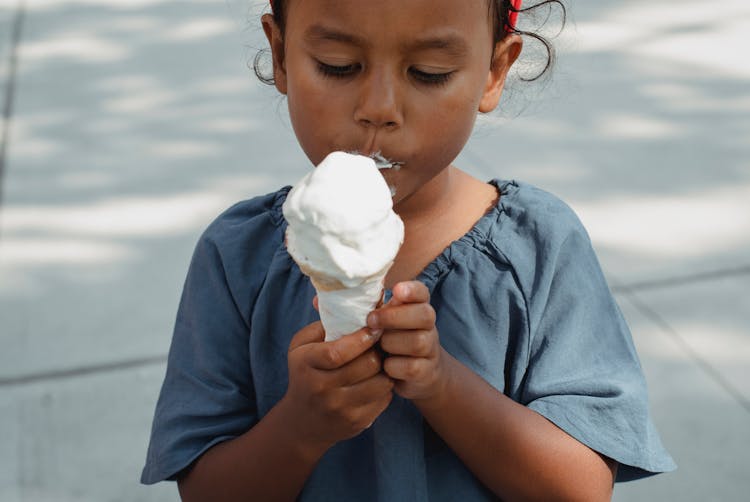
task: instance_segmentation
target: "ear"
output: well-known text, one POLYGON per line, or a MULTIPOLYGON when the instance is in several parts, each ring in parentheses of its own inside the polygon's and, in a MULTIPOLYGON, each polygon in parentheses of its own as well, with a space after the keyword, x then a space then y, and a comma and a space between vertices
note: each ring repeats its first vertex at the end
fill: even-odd
POLYGON ((287 94, 287 83, 285 61, 284 40, 280 29, 272 14, 264 14, 261 19, 263 29, 268 40, 272 53, 273 73, 275 86, 280 93, 287 94))
POLYGON ((508 72, 510 68, 517 59, 522 49, 523 43, 521 37, 516 34, 511 34, 506 36, 495 45, 492 60, 483 94, 479 104, 479 112, 484 113, 490 112, 496 108, 500 100, 508 72))

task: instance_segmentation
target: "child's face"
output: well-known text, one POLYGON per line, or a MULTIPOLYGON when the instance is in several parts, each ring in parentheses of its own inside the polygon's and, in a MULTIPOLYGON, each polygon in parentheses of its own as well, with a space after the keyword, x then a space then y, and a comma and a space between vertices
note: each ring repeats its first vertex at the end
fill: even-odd
POLYGON ((380 151, 387 159, 404 163, 402 169, 383 172, 389 183, 396 187, 396 202, 412 194, 452 162, 468 139, 478 111, 491 111, 497 105, 507 71, 520 51, 520 38, 510 35, 494 48, 488 2, 478 0, 288 0, 285 32, 282 37, 269 15, 262 20, 274 54, 276 87, 287 95, 291 121, 300 144, 311 161, 316 165, 333 150, 356 151, 366 154, 380 151))

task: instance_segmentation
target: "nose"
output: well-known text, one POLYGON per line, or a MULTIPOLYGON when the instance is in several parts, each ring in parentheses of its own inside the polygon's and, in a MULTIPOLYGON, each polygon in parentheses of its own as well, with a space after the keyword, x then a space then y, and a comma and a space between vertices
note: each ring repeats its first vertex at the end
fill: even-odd
POLYGON ((396 129, 401 126, 403 120, 399 97, 399 91, 397 87, 397 77, 386 70, 381 68, 373 68, 367 73, 360 89, 360 95, 355 109, 354 118, 357 123, 368 128, 396 129))

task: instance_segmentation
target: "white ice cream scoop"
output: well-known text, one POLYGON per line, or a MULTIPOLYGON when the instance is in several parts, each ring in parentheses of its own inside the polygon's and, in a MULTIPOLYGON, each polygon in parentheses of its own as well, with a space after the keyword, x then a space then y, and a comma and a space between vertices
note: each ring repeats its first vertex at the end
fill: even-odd
POLYGON ((286 243, 288 251, 304 273, 310 277, 318 293, 319 309, 326 333, 326 340, 337 338, 365 326, 367 314, 377 305, 382 293, 384 277, 391 265, 403 241, 404 225, 392 208, 391 191, 372 158, 341 152, 333 152, 297 183, 289 193, 282 209, 287 222, 286 243))

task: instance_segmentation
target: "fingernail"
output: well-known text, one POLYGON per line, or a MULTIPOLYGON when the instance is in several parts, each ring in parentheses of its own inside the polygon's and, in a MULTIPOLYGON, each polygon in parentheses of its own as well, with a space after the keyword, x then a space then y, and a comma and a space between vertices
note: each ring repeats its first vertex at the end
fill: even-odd
POLYGON ((406 283, 404 283, 400 285, 402 295, 406 296, 410 294, 410 291, 411 287, 406 283))
POLYGON ((374 338, 378 338, 383 334, 383 330, 379 328, 369 328, 370 336, 374 338))
POLYGON ((375 328, 378 326, 378 322, 379 320, 377 314, 374 313, 370 313, 367 319, 367 323, 369 327, 375 328))

